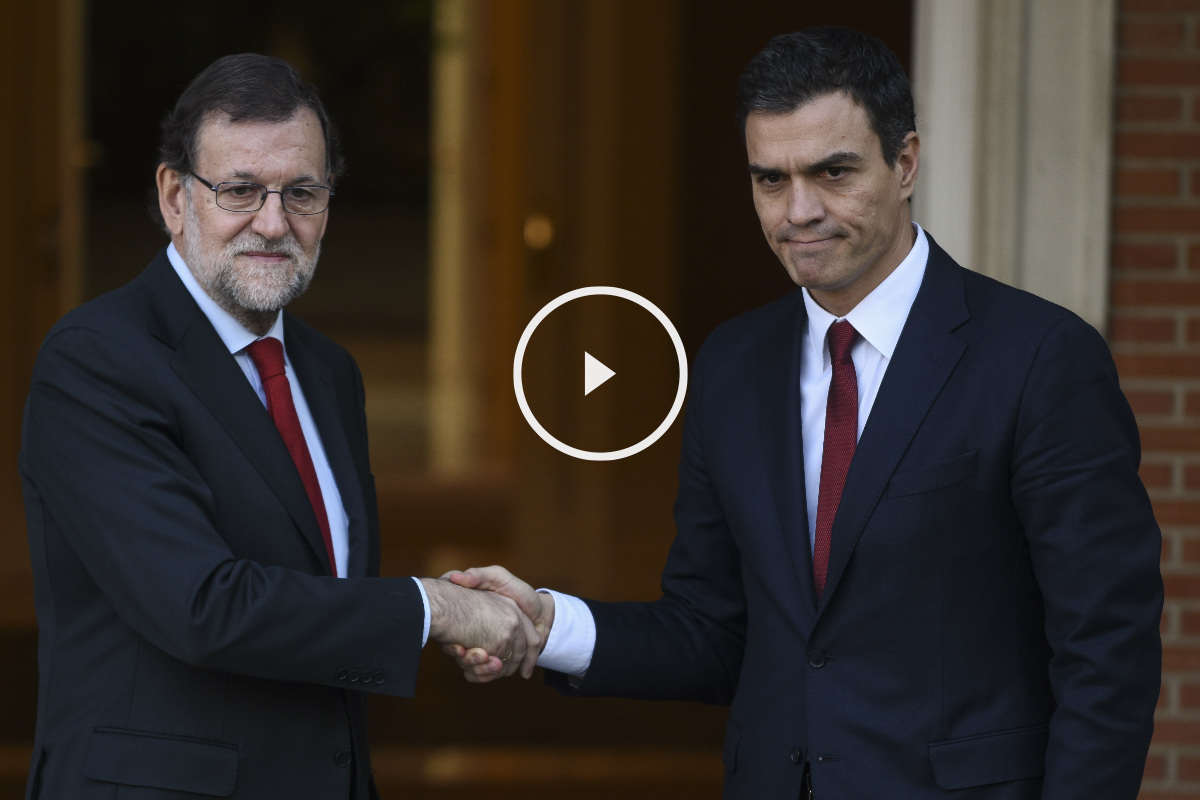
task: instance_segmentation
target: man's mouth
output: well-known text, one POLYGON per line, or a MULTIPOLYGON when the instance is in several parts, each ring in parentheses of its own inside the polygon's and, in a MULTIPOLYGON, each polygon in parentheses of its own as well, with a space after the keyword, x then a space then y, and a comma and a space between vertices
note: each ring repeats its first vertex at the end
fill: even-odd
POLYGON ((291 259, 291 255, 285 252, 273 251, 258 251, 253 250, 249 251, 242 251, 239 255, 258 260, 282 261, 291 259))

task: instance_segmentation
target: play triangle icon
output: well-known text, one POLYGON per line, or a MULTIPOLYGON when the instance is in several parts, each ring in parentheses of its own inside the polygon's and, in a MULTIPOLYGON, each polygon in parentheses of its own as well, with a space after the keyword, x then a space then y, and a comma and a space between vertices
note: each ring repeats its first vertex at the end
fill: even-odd
POLYGON ((584 392, 585 396, 614 376, 615 372, 585 351, 584 356, 584 392))

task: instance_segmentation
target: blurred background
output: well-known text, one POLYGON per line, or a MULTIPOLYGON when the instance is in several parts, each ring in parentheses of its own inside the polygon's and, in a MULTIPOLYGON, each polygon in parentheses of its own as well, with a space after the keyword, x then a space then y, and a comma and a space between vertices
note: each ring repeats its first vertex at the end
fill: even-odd
MULTIPOLYGON (((744 63, 775 34, 826 22, 855 26, 888 42, 914 79, 923 149, 915 217, 962 263, 1068 305, 1108 334, 1144 436, 1147 479, 1165 532, 1167 678, 1144 798, 1196 796, 1200 783, 1200 6, 1195 0, 847 0, 832 5, 779 0, 307 0, 170 4, 143 0, 5 0, 0 18, 0 152, 8 189, 0 194, 0 451, 10 468, 1 474, 0 673, 11 690, 0 698, 0 800, 21 796, 36 710, 36 624, 15 461, 24 393, 39 340, 61 313, 136 276, 167 240, 148 217, 159 122, 189 80, 220 54, 253 51, 284 57, 317 86, 340 129, 349 169, 339 182, 316 281, 292 310, 354 352, 366 379, 373 464, 381 506, 385 575, 438 575, 447 569, 501 562, 535 584, 605 599, 653 599, 671 538, 679 421, 655 446, 619 463, 582 462, 553 450, 531 432, 513 399, 511 359, 525 324, 547 301, 581 286, 616 285, 649 298, 675 322, 690 356, 718 323, 794 289, 764 242, 752 207, 740 134, 733 121, 733 86, 744 63)), ((534 679, 481 687, 465 684, 445 657, 429 652, 414 700, 376 699, 372 708, 373 757, 383 795, 417 798, 482 788, 493 797, 719 797, 725 710, 689 704, 563 699, 534 679)), ((678 372, 671 347, 649 346, 647 328, 600 304, 560 320, 531 347, 525 387, 542 422, 563 440, 630 444, 648 433, 639 404, 670 402, 678 372), (581 396, 579 351, 586 346, 637 389, 581 396)))

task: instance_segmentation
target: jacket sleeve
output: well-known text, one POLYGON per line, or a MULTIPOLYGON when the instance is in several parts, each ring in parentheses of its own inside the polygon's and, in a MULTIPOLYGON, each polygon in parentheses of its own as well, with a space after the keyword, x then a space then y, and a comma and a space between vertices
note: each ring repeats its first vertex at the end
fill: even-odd
POLYGON ((1161 537, 1146 492, 1137 474, 1140 451, 1135 421, 1120 389, 1108 347, 1095 330, 1073 316, 1056 324, 1043 339, 1023 389, 1012 462, 1012 496, 1024 529, 1044 606, 1045 632, 1053 653, 1048 671, 1057 707, 1051 719, 1043 796, 1049 798, 1136 797, 1141 780, 1159 691, 1161 664, 1159 625, 1164 593, 1159 568, 1161 537))
POLYGON ((583 696, 597 695, 660 700, 687 700, 715 704, 730 704, 736 686, 744 653, 746 604, 741 572, 741 558, 705 464, 703 436, 706 349, 697 359, 685 418, 675 513, 676 532, 661 582, 663 597, 648 603, 586 601, 595 619, 597 631, 596 645, 587 675, 571 687, 564 675, 548 674, 548 681, 562 691, 583 696))
POLYGON ((220 532, 222 513, 228 513, 229 498, 222 507, 189 456, 177 408, 158 377, 108 333, 89 328, 67 327, 52 334, 40 353, 26 407, 21 462, 31 526, 40 525, 43 533, 30 539, 46 548, 66 546, 55 558, 86 574, 121 621, 137 634, 175 658, 197 667, 275 680, 305 682, 408 696, 413 692, 425 613, 419 591, 411 578, 341 580, 237 558, 220 532), (368 666, 387 681, 346 683, 345 665, 368 666))

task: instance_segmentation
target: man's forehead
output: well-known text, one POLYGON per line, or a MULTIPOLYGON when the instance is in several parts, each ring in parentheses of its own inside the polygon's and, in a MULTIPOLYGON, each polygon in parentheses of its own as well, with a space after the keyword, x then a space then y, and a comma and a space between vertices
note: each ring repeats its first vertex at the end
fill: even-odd
POLYGON ((314 177, 324 174, 325 142, 318 118, 312 109, 301 106, 288 118, 281 120, 265 120, 261 119, 235 120, 225 111, 209 111, 197 130, 196 155, 198 162, 231 160, 240 163, 222 164, 223 168, 242 173, 241 178, 256 169, 256 162, 266 161, 277 167, 290 165, 304 174, 316 170, 314 177))
POLYGON ((880 141, 864 108, 845 93, 833 92, 818 96, 792 109, 783 111, 753 111, 747 116, 745 136, 748 155, 752 162, 765 158, 799 158, 814 162, 825 160, 834 153, 858 153, 865 157, 880 150, 880 141))

